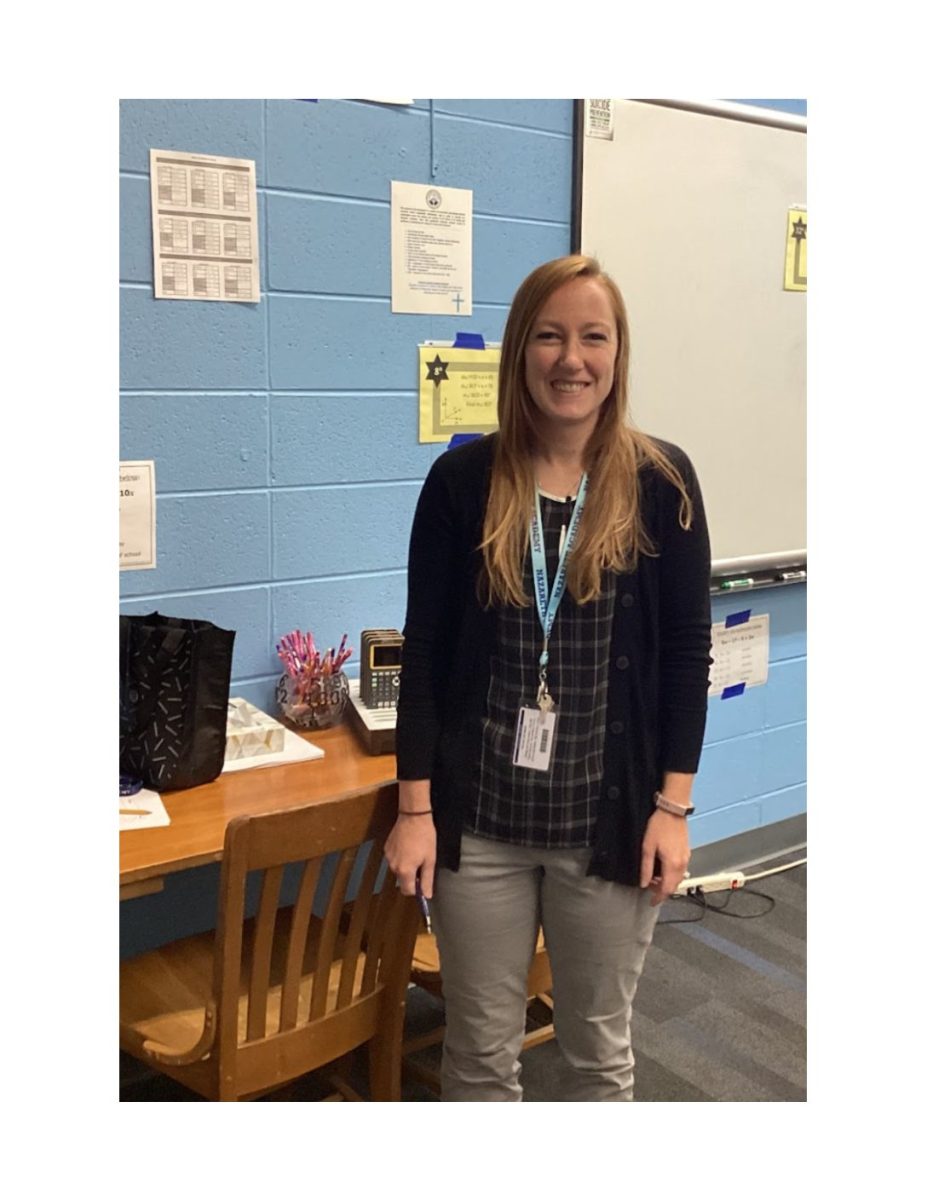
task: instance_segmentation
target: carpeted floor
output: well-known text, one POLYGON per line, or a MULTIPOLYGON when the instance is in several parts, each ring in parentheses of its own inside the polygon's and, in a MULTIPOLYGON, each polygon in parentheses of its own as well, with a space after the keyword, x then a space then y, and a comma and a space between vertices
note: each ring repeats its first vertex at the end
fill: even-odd
MULTIPOLYGON (((689 901, 673 900, 664 905, 635 1002, 632 1029, 636 1064, 636 1102, 804 1101, 806 1049, 805 964, 806 938, 806 867, 799 867, 761 880, 741 892, 712 895, 709 902, 725 911, 704 911, 689 901)), ((527 1101, 558 1101, 566 1067, 555 1040, 536 1047, 524 1055, 522 1080, 527 1101)), ((122 1056, 120 1099, 128 1102, 198 1100, 196 1096, 169 1079, 141 1074, 126 1056, 122 1056)), ((410 991, 406 1030, 411 1037, 441 1022, 440 1002, 418 989, 410 991)), ((321 1099, 329 1090, 320 1079, 309 1076, 263 1100, 309 1101, 321 1099)), ((404 1089, 404 1101, 434 1101, 437 1097, 421 1085, 409 1082, 404 1089)), ((423 1051, 422 1062, 436 1063, 439 1051, 423 1051)))

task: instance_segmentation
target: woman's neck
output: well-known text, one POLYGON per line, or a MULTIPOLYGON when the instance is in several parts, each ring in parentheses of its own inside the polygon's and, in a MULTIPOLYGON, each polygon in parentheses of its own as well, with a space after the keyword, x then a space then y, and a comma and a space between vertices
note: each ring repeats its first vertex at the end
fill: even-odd
POLYGON ((582 439, 558 438, 556 442, 549 442, 535 451, 533 457, 535 476, 538 486, 541 490, 557 496, 576 496, 585 467, 584 454, 588 439, 585 435, 582 439))

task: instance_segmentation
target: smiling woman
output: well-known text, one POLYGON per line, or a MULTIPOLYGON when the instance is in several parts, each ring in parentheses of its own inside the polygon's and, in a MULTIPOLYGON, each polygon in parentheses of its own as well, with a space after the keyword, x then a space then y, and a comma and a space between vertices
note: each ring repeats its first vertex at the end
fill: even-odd
POLYGON ((434 465, 420 495, 410 545, 408 602, 397 727, 399 814, 385 851, 403 891, 431 896, 447 1016, 441 1087, 443 1100, 518 1101, 527 971, 542 925, 553 974, 557 1040, 571 1068, 568 1100, 625 1101, 634 1098, 629 1011, 660 904, 683 877, 689 855, 686 818, 704 730, 710 657, 709 544, 697 478, 684 452, 633 429, 627 421, 628 323, 621 292, 593 259, 574 255, 539 266, 520 286, 508 317, 500 360, 498 433, 444 454, 434 465))
POLYGON ((535 424, 539 452, 547 463, 547 477, 540 484, 575 495, 576 486, 563 488, 561 479, 556 476, 556 461, 548 449, 552 444, 572 441, 578 449, 584 446, 595 426, 600 408, 613 390, 618 334, 612 303, 601 283, 596 279, 581 277, 555 291, 541 309, 530 332, 525 353, 525 380, 527 389, 537 409, 535 424))

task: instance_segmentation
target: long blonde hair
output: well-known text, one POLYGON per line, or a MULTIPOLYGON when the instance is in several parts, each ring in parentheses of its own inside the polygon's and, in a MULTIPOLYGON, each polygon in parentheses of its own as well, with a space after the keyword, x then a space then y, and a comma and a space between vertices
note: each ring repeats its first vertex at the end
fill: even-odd
POLYGON ((594 258, 573 254, 538 266, 521 284, 511 306, 502 343, 498 395, 498 433, 481 546, 484 566, 482 591, 487 604, 529 605, 523 582, 531 516, 534 510, 535 480, 532 452, 540 442, 535 405, 527 388, 524 365, 526 344, 533 325, 545 302, 558 288, 581 277, 597 280, 609 298, 617 326, 618 346, 612 390, 600 408, 598 421, 585 450, 584 467, 589 477, 589 492, 567 573, 567 587, 578 604, 586 603, 601 594, 602 571, 633 571, 640 553, 654 554, 654 545, 643 526, 638 488, 638 471, 649 462, 675 485, 680 494, 679 523, 688 530, 692 519, 692 505, 679 471, 653 440, 629 424, 628 415, 629 327, 624 301, 618 288, 594 258))

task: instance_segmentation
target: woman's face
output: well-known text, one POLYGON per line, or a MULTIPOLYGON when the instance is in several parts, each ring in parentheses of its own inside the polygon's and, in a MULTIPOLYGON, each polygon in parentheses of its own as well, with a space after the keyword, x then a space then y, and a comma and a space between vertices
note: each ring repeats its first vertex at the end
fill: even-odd
POLYGON ((529 333, 525 351, 525 377, 528 390, 541 418, 542 431, 553 433, 568 428, 590 434, 594 430, 601 407, 613 388, 618 345, 617 327, 608 294, 596 279, 581 277, 562 286, 552 293, 540 311, 529 333))

